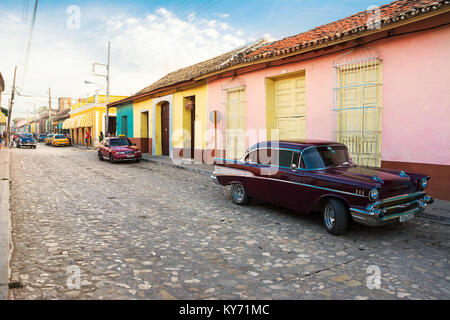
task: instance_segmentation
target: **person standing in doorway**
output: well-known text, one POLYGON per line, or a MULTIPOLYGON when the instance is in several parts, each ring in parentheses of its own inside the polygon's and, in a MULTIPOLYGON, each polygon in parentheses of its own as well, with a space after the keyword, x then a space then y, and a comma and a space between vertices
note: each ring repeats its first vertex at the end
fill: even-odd
POLYGON ((87 129, 85 138, 86 146, 89 146, 90 139, 90 135, 88 130, 87 129))

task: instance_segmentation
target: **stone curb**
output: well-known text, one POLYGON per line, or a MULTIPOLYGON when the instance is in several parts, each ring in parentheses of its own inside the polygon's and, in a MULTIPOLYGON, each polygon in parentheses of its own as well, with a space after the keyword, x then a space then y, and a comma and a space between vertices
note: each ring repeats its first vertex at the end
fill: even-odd
POLYGON ((10 207, 9 199, 10 201, 10 169, 9 165, 10 155, 10 150, 5 148, 0 150, 0 300, 8 300, 8 287, 10 272, 9 263, 12 253, 11 224, 10 207))
MULTIPOLYGON (((198 173, 209 176, 213 173, 211 171, 194 168, 184 166, 157 160, 145 158, 142 158, 142 161, 157 164, 162 166, 166 166, 184 170, 192 172, 198 173)), ((439 215, 431 214, 427 212, 419 215, 416 217, 432 221, 433 222, 444 225, 450 225, 450 217, 447 217, 439 215)))

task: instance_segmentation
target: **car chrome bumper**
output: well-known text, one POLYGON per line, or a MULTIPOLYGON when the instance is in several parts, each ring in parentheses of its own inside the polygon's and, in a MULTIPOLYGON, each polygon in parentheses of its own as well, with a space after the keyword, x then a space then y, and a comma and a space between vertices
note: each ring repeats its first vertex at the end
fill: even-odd
POLYGON ((213 174, 211 174, 210 177, 212 179, 215 184, 219 184, 219 183, 216 176, 213 174))
MULTIPOLYGON (((356 222, 366 225, 373 226, 378 226, 388 224, 399 220, 401 216, 412 214, 416 215, 422 213, 428 205, 434 202, 433 198, 430 197, 425 194, 423 196, 417 199, 399 204, 388 205, 384 206, 382 201, 370 205, 365 209, 351 207, 350 210, 352 217, 356 222), (391 211, 396 211, 393 213, 388 213, 391 211)), ((408 195, 404 197, 407 199, 408 195)))

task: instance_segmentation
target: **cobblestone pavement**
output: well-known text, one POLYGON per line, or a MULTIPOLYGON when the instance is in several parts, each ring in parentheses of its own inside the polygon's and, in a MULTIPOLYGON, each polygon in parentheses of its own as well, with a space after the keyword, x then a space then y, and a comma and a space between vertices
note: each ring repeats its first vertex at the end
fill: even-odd
POLYGON ((37 150, 14 149, 11 154, 12 198, 11 202, 14 249, 11 265, 13 282, 21 283, 21 288, 11 289, 11 299, 339 299, 450 299, 449 246, 449 227, 419 219, 397 226, 371 228, 352 224, 346 236, 334 237, 325 232, 319 215, 304 215, 255 201, 245 208, 232 204, 230 189, 212 184, 208 177, 182 170, 145 163, 124 163, 112 165, 98 160, 95 152, 71 148, 53 148, 39 145, 37 150), (81 290, 67 288, 67 282, 73 268, 79 267, 81 274, 81 290), (368 289, 367 282, 378 267, 381 272, 381 289, 368 289))

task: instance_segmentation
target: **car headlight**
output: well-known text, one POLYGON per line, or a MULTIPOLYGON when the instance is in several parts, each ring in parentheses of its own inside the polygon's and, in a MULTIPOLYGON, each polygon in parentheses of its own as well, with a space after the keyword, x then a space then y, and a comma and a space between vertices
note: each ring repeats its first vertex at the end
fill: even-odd
POLYGON ((369 199, 373 201, 378 199, 379 195, 379 192, 377 188, 372 188, 374 189, 370 190, 369 195, 369 199))
POLYGON ((421 179, 420 182, 420 188, 423 190, 425 190, 428 184, 428 178, 425 177, 421 179))

